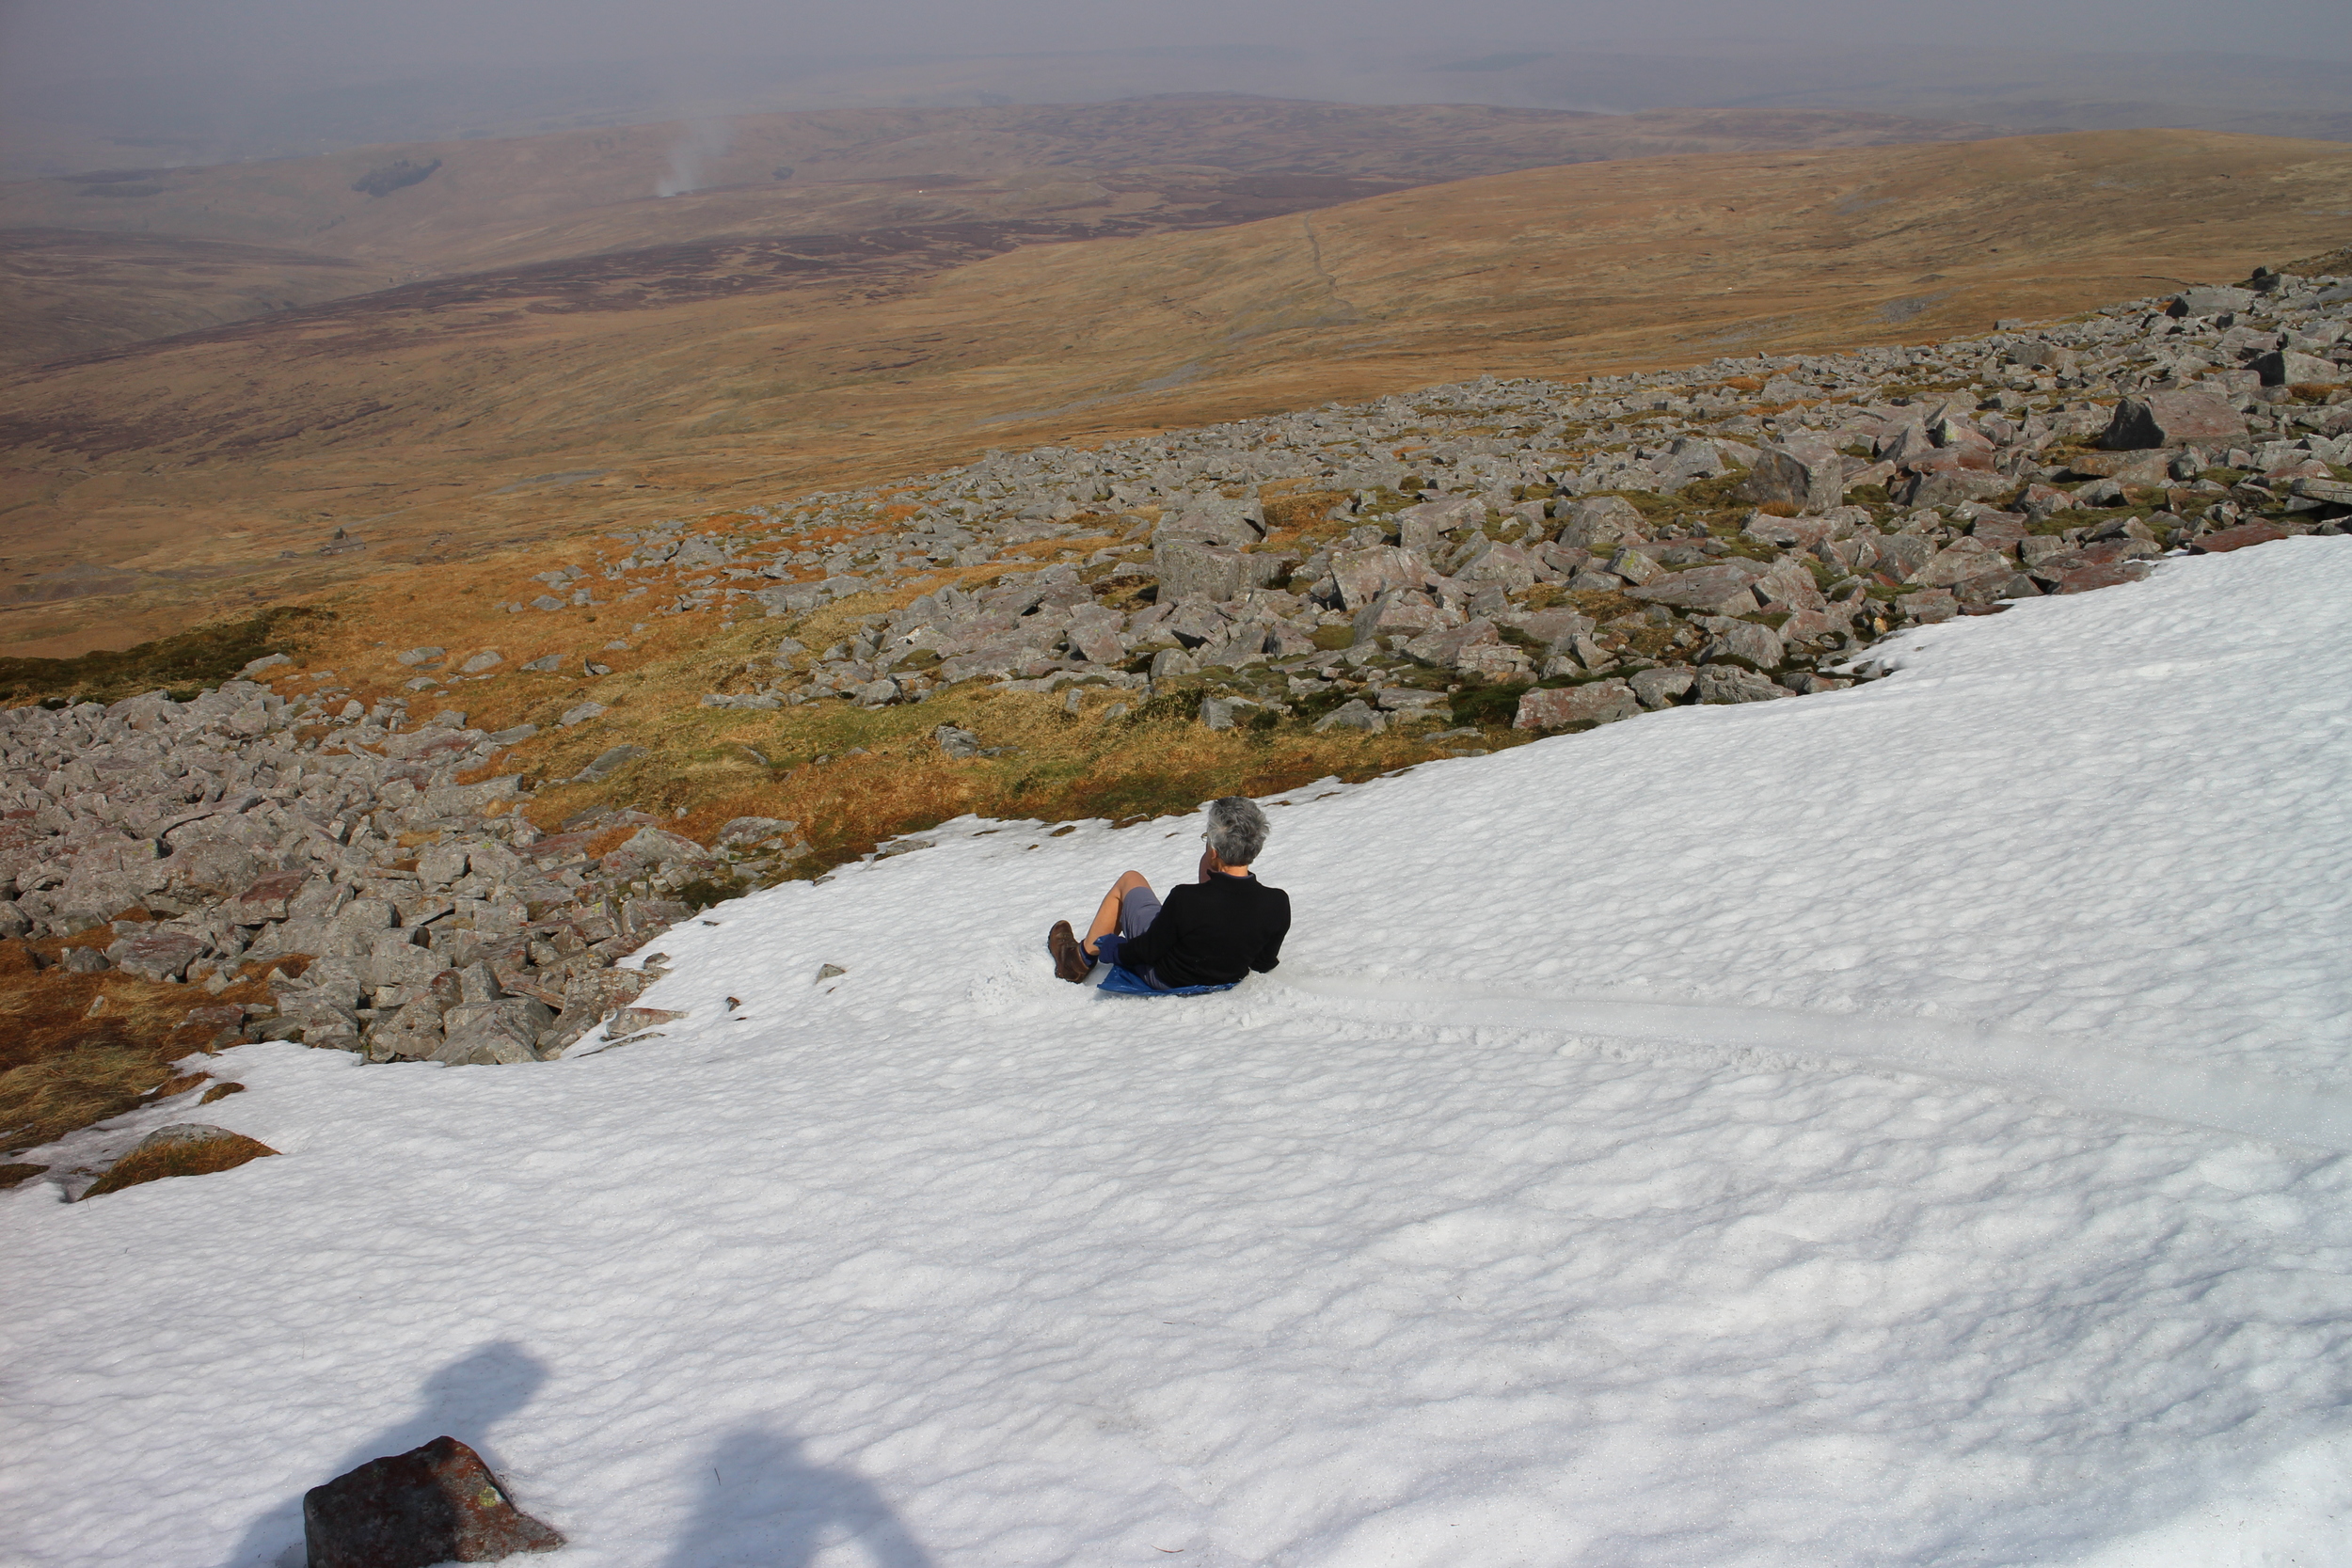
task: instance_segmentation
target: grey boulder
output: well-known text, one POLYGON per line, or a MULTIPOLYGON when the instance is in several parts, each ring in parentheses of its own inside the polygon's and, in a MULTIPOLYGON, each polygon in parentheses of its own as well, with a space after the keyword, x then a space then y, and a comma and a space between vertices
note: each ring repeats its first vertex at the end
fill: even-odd
POLYGON ((1759 503, 1786 503, 1807 515, 1824 512, 1842 504, 1844 490, 1843 456, 1825 441, 1797 436, 1781 445, 1761 450, 1745 483, 1749 497, 1759 503))
POLYGON ((1789 697, 1795 694, 1762 675, 1732 665, 1710 665, 1698 670, 1693 680, 1697 702, 1702 705, 1724 705, 1767 701, 1789 697))
POLYGON ((1550 730, 1579 723, 1607 723, 1637 716, 1642 706, 1627 681, 1613 678, 1577 687, 1532 689, 1521 696, 1514 721, 1515 729, 1550 730))
POLYGON ((2263 355, 2252 362, 2265 387, 2305 385, 2332 386, 2346 380, 2346 370, 2332 361, 2292 350, 2280 350, 2263 355))
POLYGON ((1354 699, 1323 717, 1312 728, 1318 733, 1338 729, 1350 729, 1367 733, 1379 733, 1387 727, 1388 719, 1361 699, 1354 699))
POLYGON ((2189 391, 2157 391, 2120 400, 2098 444, 2108 450, 2141 450, 2175 447, 2192 443, 2206 447, 2242 442, 2249 435, 2245 419, 2226 402, 2212 394, 2189 391))
POLYGON ((1605 543, 1641 540, 1647 537, 1645 521, 1640 512, 1621 496, 1605 496, 1575 501, 1565 509, 1557 539, 1562 546, 1591 548, 1605 543))
POLYGON ((1680 572, 1654 582, 1627 590, 1631 597, 1652 603, 1721 614, 1745 613, 1758 605, 1752 586, 1765 575, 1765 569, 1742 559, 1680 572))
POLYGON ((534 998, 504 997, 492 1001, 464 1004, 450 1009, 445 1018, 446 1040, 431 1058, 451 1065, 508 1065, 539 1059, 535 1049, 538 1037, 554 1023, 555 1013, 534 998))
POLYGON ((1759 670, 1776 669, 1787 657, 1782 639, 1771 627, 1742 620, 1721 617, 1702 617, 1698 625, 1711 635, 1701 655, 1702 662, 1712 664, 1737 660, 1759 670))
POLYGON ((1693 672, 1686 667, 1669 666, 1639 672, 1629 678, 1629 684, 1636 698, 1645 708, 1657 709, 1667 705, 1691 690, 1694 678, 1693 672))

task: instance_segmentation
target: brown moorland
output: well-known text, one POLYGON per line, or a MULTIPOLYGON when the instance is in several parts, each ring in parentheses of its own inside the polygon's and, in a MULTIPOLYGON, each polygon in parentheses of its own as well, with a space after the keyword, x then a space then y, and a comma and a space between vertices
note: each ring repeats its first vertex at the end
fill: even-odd
POLYGON ((20 228, 0 230, 0 306, 9 325, 0 364, 30 364, 216 325, 387 286, 398 277, 340 257, 283 248, 181 237, 20 228))
POLYGON ((192 995, 188 987, 148 982, 115 973, 75 974, 56 964, 64 947, 105 944, 113 933, 103 926, 79 937, 46 941, 30 948, 21 942, 0 942, 0 1023, 6 1023, 5 1045, 0 1045, 0 1147, 31 1148, 72 1130, 201 1087, 206 1078, 183 1060, 237 1035, 239 1026, 225 1022, 246 1003, 266 1003, 270 993, 260 976, 246 976, 216 997, 192 995))
POLYGON ((876 236, 898 271, 920 250, 935 267, 1025 244, 1226 225, 1356 199, 1383 190, 1612 156, 1951 139, 1990 133, 1983 127, 1879 115, 1748 110, 1677 111, 1619 116, 1462 105, 1370 106, 1231 97, 1171 96, 1110 104, 753 115, 705 125, 655 124, 518 137, 365 148, 321 157, 206 166, 104 169, 0 186, 0 309, 14 327, 0 342, 0 364, 31 364, 430 277, 603 257, 596 268, 611 301, 663 303, 684 283, 722 293, 873 259, 852 236, 876 236), (763 261, 750 269, 708 263, 747 241, 763 261))
POLYGON ((2205 133, 2147 130, 1817 151, 1679 155, 1518 171, 1210 230, 1026 247, 969 261, 917 249, 787 272, 749 242, 675 260, 686 279, 669 292, 594 257, 387 291, 18 374, 0 387, 1 504, 10 650, 61 654, 137 641, 203 613, 315 593, 376 573, 433 570, 429 598, 446 602, 448 562, 548 546, 632 519, 724 509, 966 460, 985 447, 1081 441, 1391 391, 1482 373, 1568 376, 1689 362, 1724 354, 1921 340, 2247 272, 2256 262, 2328 247, 2341 237, 2327 205, 2352 177, 2352 148, 2205 133), (760 275, 756 288, 713 287, 730 269, 760 275))
POLYGON ((700 239, 803 233, 839 229, 846 201, 889 200, 898 223, 937 222, 1045 203, 1113 214, 1141 205, 1119 184, 1093 185, 1103 172, 1204 185, 1237 178, 1294 176, 1421 185, 1524 168, 1660 154, 1947 140, 1989 134, 1985 126, 1883 114, 1749 109, 1657 110, 1625 116, 1469 104, 1368 105, 1230 96, 1177 95, 1101 103, 848 110, 736 117, 705 126, 656 123, 514 137, 359 148, 320 157, 176 168, 115 169, 0 185, 0 226, 181 236, 325 253, 425 276, 700 239))

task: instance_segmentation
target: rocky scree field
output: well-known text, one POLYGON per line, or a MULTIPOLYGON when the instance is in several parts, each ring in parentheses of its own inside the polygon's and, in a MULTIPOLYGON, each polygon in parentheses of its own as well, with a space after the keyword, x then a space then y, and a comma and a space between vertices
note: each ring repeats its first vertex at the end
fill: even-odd
POLYGON ((436 612, 472 640, 392 646, 363 615, 315 626, 209 690, 73 703, 68 693, 0 713, 1 971, 19 997, 73 1004, 0 1083, 0 1142, 24 1148, 84 1120, 203 1086, 202 1062, 172 1055, 247 1038, 295 1039, 379 1060, 518 1063, 662 1022, 631 1005, 663 964, 642 952, 672 926, 751 885, 930 847, 922 831, 959 814, 1138 819, 1237 787, 1260 792, 1485 751, 1678 705, 1785 700, 1886 673, 1872 644, 1899 629, 2136 579, 2165 551, 2218 552, 2346 525, 2352 492, 2352 280, 2291 270, 1939 345, 1740 359, 1573 386, 1491 380, 1104 445, 1002 453, 946 473, 633 531, 436 612), (58 1097, 80 1046, 132 1051, 104 1087, 58 1097))

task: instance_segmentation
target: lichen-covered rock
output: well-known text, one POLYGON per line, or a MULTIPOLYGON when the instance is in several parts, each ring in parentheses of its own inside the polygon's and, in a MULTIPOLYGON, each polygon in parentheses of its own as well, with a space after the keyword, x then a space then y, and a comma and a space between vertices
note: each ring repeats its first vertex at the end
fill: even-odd
POLYGON ((1154 544, 1154 565, 1164 597, 1172 602, 1187 599, 1220 601, 1235 598, 1245 588, 1258 585, 1254 559, 1238 549, 1188 538, 1163 539, 1154 544))
POLYGON ((801 842, 799 824, 793 820, 760 816, 744 816, 731 819, 722 825, 716 836, 716 842, 723 847, 748 845, 787 845, 801 842))
POLYGON ((1445 535, 1477 528, 1484 523, 1486 508, 1482 499, 1470 496, 1448 496, 1412 505, 1396 513, 1400 546, 1426 558, 1434 553, 1437 540, 1445 535))
POLYGON ((2217 531, 2196 537, 2189 546, 2192 552, 2201 554, 2223 553, 2287 537, 2286 530, 2274 524, 2257 522, 2217 531))
POLYGON ((2188 289, 2174 296, 2167 309, 2167 314, 2176 317, 2201 317, 2247 309, 2253 305, 2257 297, 2253 291, 2236 287, 2208 286, 2188 289))
POLYGON ((621 1008, 611 1017, 608 1035, 616 1041, 620 1041, 686 1015, 683 1011, 636 1006, 621 1008))
POLYGON ((1958 539, 1936 553, 1916 574, 1913 580, 1931 586, 1949 587, 1989 576, 2006 576, 2014 568, 2010 558, 1991 546, 1983 538, 1972 535, 1958 539))
POLYGON ((708 851, 702 846, 681 835, 648 827, 642 829, 612 852, 612 857, 660 864, 707 858, 708 851))
POLYGON ((1729 616, 1751 611, 1759 606, 1752 586, 1766 574, 1763 567, 1744 560, 1734 560, 1708 566, 1695 567, 1627 591, 1631 597, 1655 604, 1729 616))
POLYGON ((1637 716, 1642 707, 1627 681, 1613 678, 1576 687, 1533 689, 1521 695, 1514 721, 1515 729, 1549 730, 1580 723, 1607 723, 1637 716))
POLYGON ((2265 387, 2293 386, 2333 387, 2346 381, 2346 368, 2316 356, 2288 349, 2271 352, 2257 357, 2252 366, 2265 387))
POLYGON ((209 951, 209 944, 202 939, 182 930, 157 929, 134 937, 124 937, 107 949, 107 957, 117 969, 142 979, 156 982, 181 979, 190 962, 209 951))

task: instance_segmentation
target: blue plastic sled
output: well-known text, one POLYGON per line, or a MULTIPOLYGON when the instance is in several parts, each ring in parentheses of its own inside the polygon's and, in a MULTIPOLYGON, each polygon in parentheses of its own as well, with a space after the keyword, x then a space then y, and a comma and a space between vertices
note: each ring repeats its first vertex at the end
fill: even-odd
POLYGON ((1153 988, 1140 976, 1120 965, 1113 964, 1109 973, 1096 989, 1104 991, 1150 997, 1196 996, 1231 990, 1237 982, 1216 985, 1185 987, 1162 990, 1153 988))
POLYGON ((1164 989, 1154 988, 1139 974, 1118 963, 1117 954, 1120 943, 1124 940, 1115 935, 1106 935, 1097 941, 1098 956, 1110 964, 1110 972, 1096 989, 1120 994, 1157 997, 1201 995, 1229 990, 1240 982, 1213 985, 1164 989))

